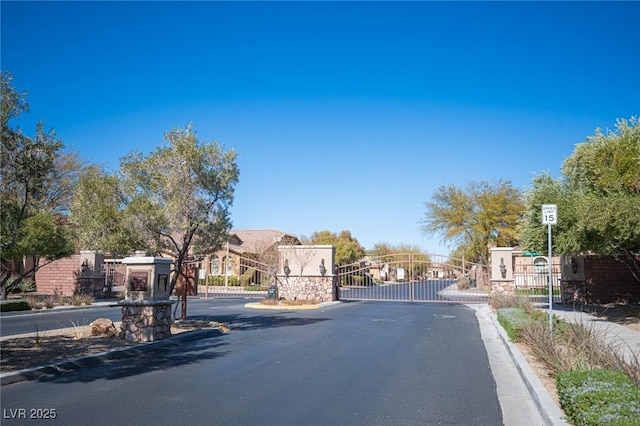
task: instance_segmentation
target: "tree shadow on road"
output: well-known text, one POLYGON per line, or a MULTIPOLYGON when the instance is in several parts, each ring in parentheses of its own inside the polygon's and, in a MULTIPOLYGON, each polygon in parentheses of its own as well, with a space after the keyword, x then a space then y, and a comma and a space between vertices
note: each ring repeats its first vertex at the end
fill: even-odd
POLYGON ((309 325, 329 320, 329 318, 308 318, 281 316, 275 315, 247 316, 239 314, 230 314, 226 315, 203 315, 189 316, 187 320, 192 320, 213 321, 225 324, 232 331, 236 331, 262 329, 292 326, 302 326, 309 325))
POLYGON ((97 380, 113 380, 145 374, 156 371, 164 371, 176 367, 199 363, 221 357, 229 353, 220 349, 230 344, 220 339, 221 333, 188 341, 163 341, 153 346, 132 347, 121 351, 113 351, 102 357, 88 357, 64 364, 56 368, 52 368, 43 376, 37 379, 42 382, 68 383, 81 382, 91 382, 97 380))
MULTIPOLYGON (((209 334, 200 338, 191 339, 187 341, 170 339, 146 346, 131 347, 121 351, 113 351, 104 356, 79 359, 57 367, 50 367, 44 376, 37 378, 42 382, 66 383, 89 382, 100 380, 116 380, 121 378, 137 376, 156 371, 165 371, 175 367, 201 363, 227 355, 231 350, 222 350, 231 343, 224 340, 224 335, 219 331, 213 335, 209 334)), ((228 315, 203 315, 191 316, 187 319, 223 323, 233 332, 291 326, 303 326, 329 320, 326 318, 305 318, 274 315, 260 316, 245 316, 238 314, 228 315)))

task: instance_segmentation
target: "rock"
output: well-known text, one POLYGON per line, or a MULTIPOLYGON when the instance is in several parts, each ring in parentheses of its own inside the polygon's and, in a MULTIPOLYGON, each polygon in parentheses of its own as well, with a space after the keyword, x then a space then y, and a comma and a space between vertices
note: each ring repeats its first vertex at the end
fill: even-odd
POLYGON ((116 336, 117 332, 116 328, 112 320, 105 318, 99 318, 94 321, 90 324, 91 332, 91 336, 116 336))

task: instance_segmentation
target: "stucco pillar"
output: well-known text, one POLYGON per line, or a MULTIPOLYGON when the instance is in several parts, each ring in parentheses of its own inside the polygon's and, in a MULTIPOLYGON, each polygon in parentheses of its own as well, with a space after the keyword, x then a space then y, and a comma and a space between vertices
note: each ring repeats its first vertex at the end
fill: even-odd
POLYGON ((496 248, 491 248, 491 293, 506 294, 514 295, 515 283, 513 275, 513 248, 505 248, 500 247, 496 248))

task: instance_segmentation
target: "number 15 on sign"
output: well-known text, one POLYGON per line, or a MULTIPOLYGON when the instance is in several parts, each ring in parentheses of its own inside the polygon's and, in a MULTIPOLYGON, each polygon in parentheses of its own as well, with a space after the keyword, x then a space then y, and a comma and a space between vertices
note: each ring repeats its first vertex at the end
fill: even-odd
POLYGON ((553 204, 542 204, 542 225, 557 225, 557 205, 553 204))

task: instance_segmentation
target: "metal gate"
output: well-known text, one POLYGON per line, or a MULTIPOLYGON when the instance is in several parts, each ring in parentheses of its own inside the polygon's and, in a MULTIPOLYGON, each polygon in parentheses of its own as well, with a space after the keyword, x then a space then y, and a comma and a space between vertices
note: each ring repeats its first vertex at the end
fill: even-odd
POLYGON ((228 264, 223 270, 227 273, 205 277, 204 285, 199 285, 199 296, 206 298, 230 298, 253 299, 262 299, 267 297, 268 289, 270 285, 275 278, 275 269, 277 265, 264 263, 257 260, 246 257, 237 257, 229 261, 237 264, 228 264))
POLYGON ((367 258, 355 263, 337 266, 338 284, 338 295, 341 300, 366 300, 389 301, 430 302, 487 303, 489 298, 490 275, 488 266, 470 263, 440 255, 432 255, 420 253, 397 253, 387 255, 367 258))

